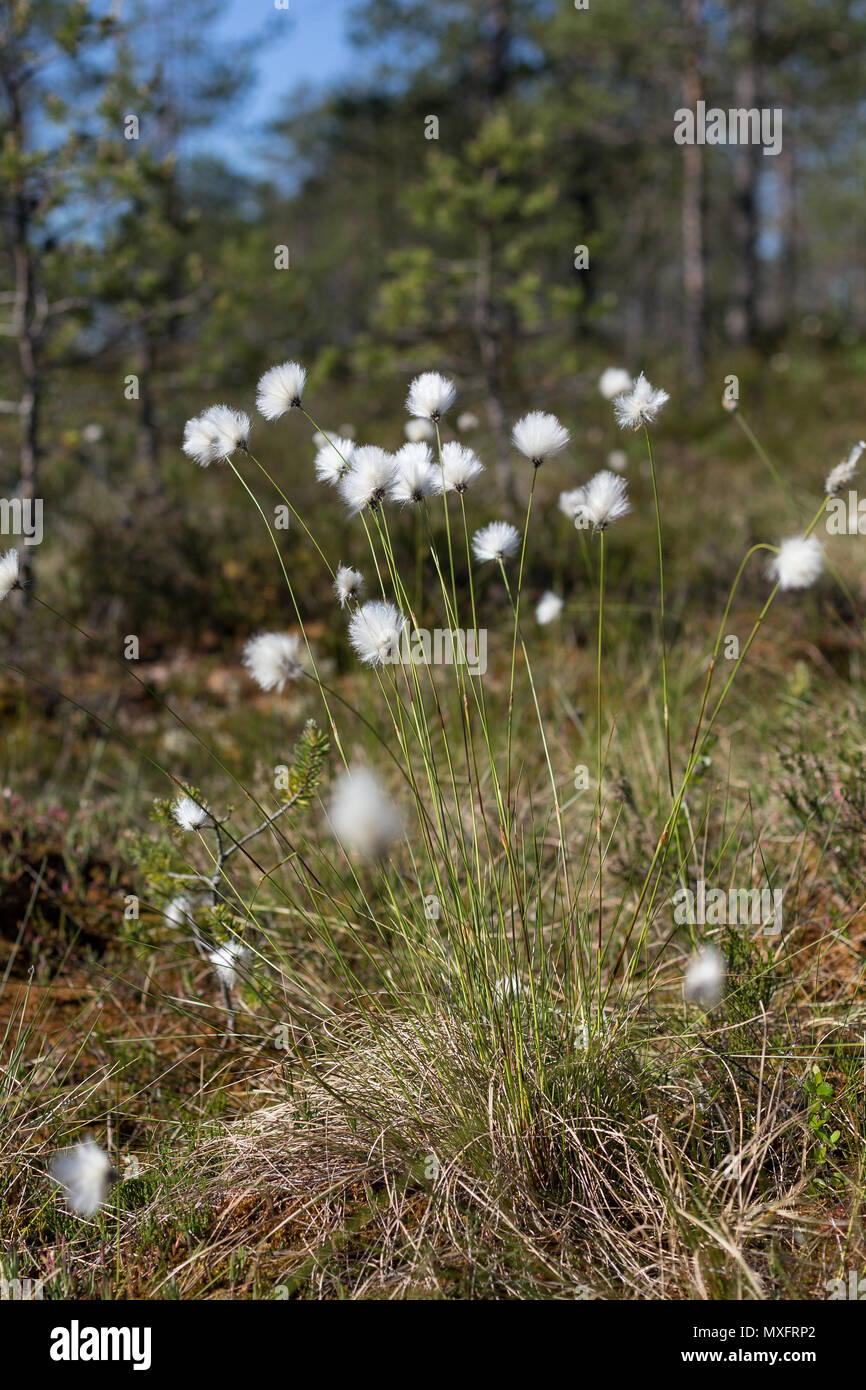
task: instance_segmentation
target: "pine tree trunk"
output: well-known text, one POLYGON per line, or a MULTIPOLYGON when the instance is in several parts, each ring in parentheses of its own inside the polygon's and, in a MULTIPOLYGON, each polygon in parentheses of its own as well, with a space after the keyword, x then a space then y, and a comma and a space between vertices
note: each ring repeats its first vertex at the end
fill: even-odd
MULTIPOLYGON (((683 281, 685 306, 683 336, 686 379, 691 387, 699 388, 704 378, 704 307, 705 285, 702 192, 702 147, 695 143, 683 146, 684 164, 682 202, 683 281)), ((685 37, 686 41, 683 78, 683 105, 694 111, 701 94, 700 67, 700 0, 684 0, 685 37)))

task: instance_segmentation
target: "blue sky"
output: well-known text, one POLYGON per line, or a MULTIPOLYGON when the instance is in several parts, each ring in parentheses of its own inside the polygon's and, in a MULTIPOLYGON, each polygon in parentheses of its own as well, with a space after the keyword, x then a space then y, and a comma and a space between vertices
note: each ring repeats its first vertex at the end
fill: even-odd
POLYGON ((276 10, 274 0, 230 0, 214 31, 222 40, 245 39, 263 31, 267 32, 256 58, 256 85, 238 113, 220 129, 208 132, 206 146, 230 158, 243 148, 245 162, 249 162, 251 139, 257 128, 287 110, 287 98, 292 89, 302 83, 324 86, 348 74, 352 65, 357 66, 358 56, 348 43, 346 33, 348 15, 354 7, 354 0, 288 0, 289 10, 276 10))

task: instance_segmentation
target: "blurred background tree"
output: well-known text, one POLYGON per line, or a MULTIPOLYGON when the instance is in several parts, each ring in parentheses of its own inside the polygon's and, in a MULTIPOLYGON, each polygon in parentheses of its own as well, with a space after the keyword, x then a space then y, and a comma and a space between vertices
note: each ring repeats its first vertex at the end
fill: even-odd
MULTIPOLYGON (((866 0, 645 0, 612 0, 584 9, 547 0, 346 0, 334 7, 355 44, 351 68, 329 84, 286 63, 285 92, 257 113, 258 130, 241 139, 240 122, 256 96, 256 68, 274 30, 257 19, 227 34, 222 6, 140 0, 116 16, 100 5, 0 0, 2 365, 1 488, 58 501, 57 546, 39 558, 46 569, 87 553, 89 566, 73 566, 69 598, 87 613, 97 608, 118 522, 125 528, 128 562, 113 591, 124 612, 177 622, 179 585, 187 621, 205 623, 203 573, 221 545, 224 478, 212 474, 194 512, 175 501, 196 480, 178 448, 184 418, 220 397, 249 408, 258 372, 293 355, 311 367, 310 394, 326 400, 324 426, 347 423, 393 447, 400 441, 406 378, 432 364, 459 377, 463 403, 482 417, 476 442, 507 479, 509 419, 529 402, 593 419, 598 372, 612 362, 662 375, 696 431, 715 419, 723 377, 733 371, 765 389, 758 363, 803 360, 803 380, 815 381, 817 354, 849 376, 866 365, 866 252, 861 80, 866 42, 866 0), (755 147, 678 147, 673 138, 675 109, 702 99, 710 106, 781 107, 784 148, 772 159, 755 147), (127 116, 138 117, 138 139, 125 138, 127 116)), ((228 576, 215 623, 238 623, 231 577, 238 558, 219 554, 228 576)), ((265 455, 301 438, 260 429, 265 455)), ((276 20, 282 41, 306 16, 295 10, 276 20)), ((309 485, 308 456, 290 466, 298 487, 309 485)))

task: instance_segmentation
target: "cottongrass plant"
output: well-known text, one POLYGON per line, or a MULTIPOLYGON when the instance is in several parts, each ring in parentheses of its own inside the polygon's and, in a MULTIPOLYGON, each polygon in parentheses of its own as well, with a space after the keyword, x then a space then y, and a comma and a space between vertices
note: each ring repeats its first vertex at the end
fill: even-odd
MULTIPOLYGON (((549 691, 537 675, 539 634, 523 619, 527 551, 545 546, 546 517, 535 523, 534 502, 541 464, 566 453, 572 434, 554 415, 532 409, 515 422, 512 441, 525 469, 527 504, 519 523, 495 518, 471 529, 466 504, 485 509, 484 466, 474 451, 441 435, 458 393, 451 379, 432 371, 415 378, 408 390, 409 440, 397 453, 326 432, 306 408, 304 368, 288 362, 263 374, 256 397, 261 416, 276 430, 307 422, 316 440, 311 472, 346 510, 364 570, 339 562, 255 456, 249 418, 227 406, 211 407, 187 423, 182 448, 201 467, 225 462, 269 537, 298 631, 253 635, 240 659, 263 692, 309 704, 308 716, 323 720, 333 765, 330 789, 320 789, 325 749, 313 726, 277 800, 243 788, 247 831, 206 784, 201 793, 178 783, 168 812, 190 864, 167 900, 166 920, 192 935, 223 990, 227 1021, 250 998, 279 1002, 305 1082, 301 1110, 322 1116, 323 1137, 385 1145, 408 1162, 429 1155, 447 1193, 462 1182, 481 1203, 480 1173, 495 1173, 497 1184, 583 1210, 612 1279, 619 1258, 638 1282, 640 1259, 625 1236, 638 1212, 658 1234, 670 1199, 650 1190, 649 1171, 698 1175, 700 1143, 730 1141, 708 1129, 699 1143, 666 1122, 684 1093, 666 1049, 665 1008, 692 1010, 688 1050, 731 996, 723 953, 703 928, 657 950, 652 935, 670 884, 684 880, 695 841, 688 831, 690 797, 730 692, 779 591, 799 592, 819 581, 824 555, 813 534, 827 500, 798 537, 752 546, 735 575, 695 707, 673 727, 669 696, 662 519, 652 434, 669 396, 644 377, 606 376, 601 387, 621 428, 644 431, 651 476, 651 498, 608 469, 578 481, 558 501, 597 578, 593 786, 574 796, 549 691), (606 764, 616 740, 616 711, 607 709, 604 672, 607 556, 635 513, 651 511, 658 536, 658 642, 665 772, 658 824, 650 826, 637 881, 618 882, 610 864, 619 816, 609 800, 606 764), (330 621, 358 663, 350 684, 337 691, 326 682, 286 554, 258 494, 256 468, 284 499, 333 596, 330 621), (720 648, 746 567, 762 551, 772 588, 718 696, 711 698, 720 648), (329 985, 320 998, 309 975, 280 948, 279 924, 285 917, 312 943, 329 985), (436 665, 424 621, 430 616, 456 640, 458 657, 436 665), (411 582, 400 560, 412 527, 429 588, 411 582), (537 772, 514 759, 515 720, 540 750, 537 772), (492 664, 484 671, 462 658, 484 630, 491 637, 492 664), (645 1174, 626 1192, 631 1154, 645 1174)), ((774 1094, 744 1160, 759 1165, 788 1124, 774 1094)), ((548 590, 533 609, 538 625, 551 625, 565 610, 564 599, 548 590)), ((260 1123, 267 1147, 291 1144, 280 1108, 260 1123)), ((736 1204, 729 1180, 721 1175, 705 1200, 736 1204)), ((0 589, 12 587, 18 568, 0 559, 0 589)), ((723 1088, 730 1083, 712 1057, 706 1063, 723 1088)))
MULTIPOLYGON (((315 475, 336 486, 350 514, 361 526, 380 596, 360 602, 361 572, 342 565, 330 569, 323 547, 316 544, 348 619, 346 637, 360 663, 374 673, 382 704, 383 773, 396 761, 417 821, 416 835, 402 819, 404 851, 393 855, 389 879, 379 851, 358 856, 379 863, 391 915, 395 913, 415 984, 434 1013, 459 998, 482 1053, 503 1050, 516 1113, 528 1114, 523 1068, 530 1039, 539 1065, 551 1038, 601 1039, 615 976, 631 988, 671 845, 682 872, 681 826, 690 782, 727 692, 708 710, 712 662, 691 749, 677 786, 671 745, 661 508, 650 432, 669 398, 665 390, 615 369, 599 383, 621 427, 646 433, 659 561, 659 637, 669 810, 634 908, 604 901, 604 762, 612 730, 605 728, 604 691, 605 546, 608 529, 628 518, 634 505, 622 475, 605 469, 560 496, 560 510, 595 539, 599 588, 596 662, 594 858, 584 851, 578 863, 564 819, 562 773, 553 766, 546 721, 519 612, 535 485, 540 465, 568 448, 571 433, 554 415, 532 409, 513 425, 513 447, 533 466, 524 525, 496 519, 469 533, 464 494, 483 477, 483 463, 466 445, 440 439, 442 423, 458 396, 454 383, 437 371, 413 379, 407 394, 407 413, 429 425, 393 455, 377 445, 328 437, 302 405, 304 371, 294 363, 267 372, 259 384, 259 410, 270 421, 298 409, 316 430, 315 475), (504 586, 512 615, 504 750, 485 680, 459 661, 440 671, 426 659, 405 661, 406 644, 424 654, 417 584, 413 593, 397 561, 393 530, 407 506, 413 510, 438 585, 443 627, 478 634, 481 573, 474 566, 490 567, 504 586), (547 834, 527 842, 516 810, 512 739, 520 653, 547 769, 555 849, 550 863, 547 834), (404 862, 438 907, 426 938, 409 919, 404 862), (495 980, 516 975, 527 982, 520 999, 497 995, 495 980), (492 1013, 508 1002, 508 1018, 491 1030, 492 1013), (554 888, 546 898, 539 885, 552 873, 554 888)), ((313 664, 312 683, 318 686, 345 780, 328 819, 341 845, 394 845, 390 817, 381 836, 374 829, 382 814, 381 794, 373 770, 351 768, 330 699, 313 664)), ((243 660, 264 690, 278 690, 299 675, 301 644, 312 654, 283 557, 279 557, 302 634, 290 651, 288 635, 267 634, 250 642, 243 660)), ((768 572, 781 590, 808 586, 820 575, 820 547, 809 534, 773 548, 768 572)), ((547 593, 535 609, 539 624, 551 623, 562 611, 562 599, 547 593)), ((249 431, 236 424, 239 453, 249 451, 249 431)), ((197 442, 197 421, 186 432, 197 442)))

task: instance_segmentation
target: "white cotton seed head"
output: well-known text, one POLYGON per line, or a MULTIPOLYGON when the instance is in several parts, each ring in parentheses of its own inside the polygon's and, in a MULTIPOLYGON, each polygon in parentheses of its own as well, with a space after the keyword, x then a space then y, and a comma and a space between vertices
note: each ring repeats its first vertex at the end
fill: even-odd
POLYGON ((825 487, 825 495, 829 497, 837 496, 852 480, 857 470, 859 460, 866 446, 866 442, 861 441, 853 446, 847 458, 843 460, 832 469, 826 478, 825 487))
POLYGON ((520 533, 512 524, 499 521, 490 523, 476 532, 472 541, 472 549, 476 559, 480 562, 500 562, 512 556, 517 550, 520 544, 520 533))
POLYGON ((400 642, 407 620, 392 603, 381 600, 373 600, 365 603, 351 616, 348 629, 349 640, 359 658, 364 664, 382 666, 393 660, 399 651, 400 642))
POLYGON ((302 672, 300 641, 297 636, 285 633, 263 633, 249 640, 244 647, 242 662, 262 690, 282 692, 286 683, 301 678, 302 672))
POLYGON ((624 478, 608 470, 602 470, 592 478, 583 490, 584 494, 575 515, 575 526, 581 529, 591 525, 595 531, 603 531, 613 522, 627 515, 632 510, 627 495, 627 485, 624 478))
POLYGON ((412 418, 405 423, 404 430, 407 439, 411 442, 429 442, 435 439, 435 427, 429 420, 420 418, 412 418))
POLYGON ((248 445, 251 423, 247 414, 224 405, 214 405, 205 410, 200 419, 204 426, 212 428, 214 435, 212 461, 228 458, 239 450, 246 450, 248 445))
POLYGON ((769 563, 767 571, 769 578, 783 590, 801 590, 810 587, 819 577, 823 569, 824 557, 820 543, 812 536, 807 537, 796 536, 782 542, 777 553, 769 563))
POLYGON ((109 1157, 95 1142, 88 1140, 63 1153, 55 1155, 50 1164, 50 1174, 63 1190, 68 1205, 76 1214, 86 1217, 94 1216, 105 1198, 112 1175, 112 1169, 109 1157))
POLYGON ((714 946, 704 946, 689 960, 684 974, 683 987, 685 999, 689 1002, 708 1010, 717 1006, 721 999, 725 980, 725 962, 720 952, 714 946))
POLYGON ((402 834, 402 819, 399 809, 371 771, 360 767, 343 772, 336 782, 329 811, 329 819, 332 831, 345 852, 366 861, 381 859, 402 834))
POLYGON ((464 411, 459 414, 456 422, 457 428, 461 433, 473 431, 479 427, 479 419, 472 411, 464 411))
POLYGON ((508 973, 495 982, 493 991, 495 1000, 499 1004, 518 1000, 523 992, 522 981, 516 973, 508 973))
POLYGON ((577 488, 561 492, 559 496, 558 505, 560 511, 572 522, 576 521, 585 498, 586 488, 582 486, 577 488))
POLYGON ((512 441, 519 452, 538 466, 546 459, 560 452, 568 444, 570 437, 569 432, 554 415, 539 411, 529 412, 517 422, 512 431, 512 441))
POLYGON ((613 471, 621 473, 626 470, 628 463, 628 455, 624 450, 618 449, 614 449, 609 452, 607 459, 608 467, 613 471))
POLYGON ((214 424, 202 417, 194 417, 185 423, 182 447, 186 454, 202 467, 207 467, 219 456, 216 451, 218 446, 218 433, 214 424))
POLYGON ((377 446, 364 446, 356 449, 350 467, 341 477, 338 485, 341 496, 348 506, 351 515, 359 514, 365 507, 377 508, 387 495, 394 475, 394 457, 377 446))
POLYGON ((315 473, 318 480, 334 486, 351 466, 357 448, 350 438, 342 436, 334 436, 329 439, 323 439, 315 458, 315 473))
POLYGON ((609 367, 602 372, 598 384, 598 388, 602 396, 607 400, 612 400, 619 395, 630 392, 634 384, 631 376, 625 369, 614 367, 609 367))
POLYGON ((340 565, 337 570, 334 585, 334 590, 342 608, 348 603, 357 600, 364 583, 361 572, 351 567, 340 565))
POLYGON ((429 445, 422 442, 407 442, 394 457, 394 470, 388 493, 391 500, 404 504, 421 502, 425 498, 436 492, 441 479, 440 469, 434 465, 429 445))
POLYGON ((453 491, 463 495, 470 485, 484 470, 484 466, 474 451, 466 445, 451 441, 443 445, 441 453, 441 465, 436 465, 436 490, 453 491))
POLYGON ((541 598, 536 607, 536 620, 541 625, 546 625, 556 620, 561 614, 563 607, 563 601, 561 597, 552 591, 547 591, 541 598))
POLYGON ((289 361, 273 367, 264 373, 258 382, 256 404, 259 411, 266 420, 275 421, 291 409, 301 405, 307 374, 305 369, 297 362, 289 361))
POLYGON ((209 954, 209 960, 214 967, 220 981, 227 990, 233 990, 238 982, 238 969, 249 959, 251 954, 248 948, 239 941, 233 939, 219 947, 209 954))
POLYGON ((636 430, 643 424, 653 423, 659 412, 669 399, 668 393, 661 389, 653 388, 642 372, 634 384, 631 390, 617 396, 614 402, 615 418, 621 428, 636 430))
POLYGON ((188 894, 180 894, 171 899, 164 909, 163 917, 167 925, 173 927, 188 926, 193 913, 195 904, 192 896, 188 894))
POLYGON ((19 552, 15 547, 5 552, 0 559, 0 602, 19 584, 19 552))
POLYGON ((406 408, 409 415, 435 422, 439 421, 451 406, 456 398, 456 389, 454 383, 437 372, 427 372, 413 379, 410 385, 406 402, 406 408))
POLYGON ((209 812, 189 796, 183 795, 176 799, 172 807, 172 813, 178 825, 184 830, 193 831, 201 828, 208 819, 209 812))

